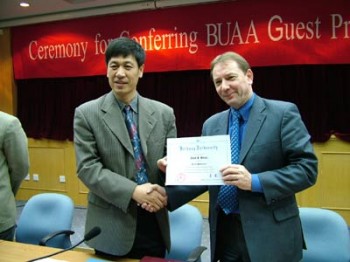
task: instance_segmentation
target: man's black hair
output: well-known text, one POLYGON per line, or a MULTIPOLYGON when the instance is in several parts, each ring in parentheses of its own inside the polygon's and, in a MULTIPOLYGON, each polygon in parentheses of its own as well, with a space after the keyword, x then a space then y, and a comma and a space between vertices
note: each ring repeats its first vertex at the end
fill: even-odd
POLYGON ((121 56, 125 57, 130 55, 134 56, 136 60, 139 67, 143 65, 145 61, 145 52, 141 45, 133 39, 125 37, 121 37, 115 39, 110 42, 108 46, 105 55, 105 60, 107 65, 108 63, 112 57, 121 56))

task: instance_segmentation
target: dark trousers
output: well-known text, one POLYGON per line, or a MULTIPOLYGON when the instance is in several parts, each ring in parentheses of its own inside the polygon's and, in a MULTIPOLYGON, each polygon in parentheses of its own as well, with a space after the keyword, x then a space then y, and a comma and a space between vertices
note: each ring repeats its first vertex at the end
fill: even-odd
POLYGON ((220 209, 219 213, 218 222, 216 248, 215 257, 215 261, 220 260, 220 262, 250 262, 250 260, 247 248, 245 239, 242 228, 241 219, 239 214, 231 214, 227 215, 220 209))
POLYGON ((14 226, 2 232, 0 232, 0 239, 4 240, 13 241, 14 239, 16 226, 14 226))
POLYGON ((146 211, 140 207, 138 207, 137 220, 137 226, 135 240, 131 250, 125 255, 121 256, 115 256, 107 254, 97 250, 95 250, 96 255, 103 257, 107 259, 113 259, 122 257, 127 258, 140 259, 145 256, 149 256, 165 258, 166 248, 160 230, 155 214, 146 211))

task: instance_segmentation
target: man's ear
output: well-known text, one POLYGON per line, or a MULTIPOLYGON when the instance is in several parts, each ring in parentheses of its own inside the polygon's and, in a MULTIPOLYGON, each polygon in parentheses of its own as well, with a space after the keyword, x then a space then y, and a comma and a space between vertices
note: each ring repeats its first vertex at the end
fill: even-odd
POLYGON ((139 71, 139 78, 142 78, 144 69, 144 64, 140 66, 139 71))
POLYGON ((249 84, 253 84, 253 80, 254 76, 253 71, 250 69, 248 69, 246 75, 247 79, 249 84))

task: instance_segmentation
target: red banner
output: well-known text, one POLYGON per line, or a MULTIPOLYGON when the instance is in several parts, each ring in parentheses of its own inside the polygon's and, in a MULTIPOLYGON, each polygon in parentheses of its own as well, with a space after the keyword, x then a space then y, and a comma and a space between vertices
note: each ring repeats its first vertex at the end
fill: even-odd
POLYGON ((342 64, 350 62, 350 0, 296 0, 290 1, 260 0, 247 0, 142 11, 33 25, 12 28, 12 42, 15 79, 86 76, 106 74, 104 55, 108 42, 112 39, 121 36, 133 37, 147 50, 145 72, 153 72, 185 70, 208 69, 210 62, 216 55, 229 50, 235 51, 246 57, 252 66, 266 66, 300 64, 342 64))

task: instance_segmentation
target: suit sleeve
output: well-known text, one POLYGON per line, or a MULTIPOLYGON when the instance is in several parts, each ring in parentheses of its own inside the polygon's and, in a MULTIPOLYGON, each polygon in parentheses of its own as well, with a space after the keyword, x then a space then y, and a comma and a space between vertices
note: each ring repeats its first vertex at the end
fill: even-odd
MULTIPOLYGON (((262 155, 272 154, 279 165, 273 169, 264 171, 257 174, 264 190, 265 198, 268 204, 272 201, 277 201, 295 194, 315 184, 317 177, 317 159, 314 153, 312 145, 310 141, 310 136, 302 120, 297 107, 293 104, 287 103, 282 110, 283 110, 279 128, 275 125, 270 125, 275 127, 279 130, 279 144, 275 143, 275 145, 265 149, 261 154, 262 155), (274 152, 279 152, 281 149, 280 154, 274 154, 274 152)), ((269 126, 269 121, 265 125, 269 126)))
POLYGON ((11 122, 7 130, 4 141, 5 145, 4 148, 6 159, 8 163, 9 172, 11 181, 11 185, 14 195, 16 194, 19 188, 21 183, 28 173, 29 167, 29 162, 28 143, 26 135, 18 119, 14 118, 11 122))

